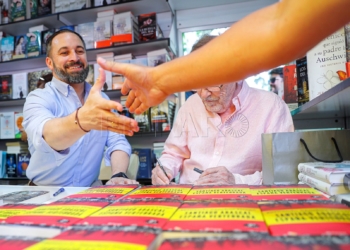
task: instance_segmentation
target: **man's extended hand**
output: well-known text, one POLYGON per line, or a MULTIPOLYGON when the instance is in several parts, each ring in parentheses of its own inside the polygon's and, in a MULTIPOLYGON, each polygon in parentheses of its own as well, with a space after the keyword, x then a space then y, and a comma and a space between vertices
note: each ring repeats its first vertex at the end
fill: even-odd
POLYGON ((100 69, 100 73, 99 77, 94 85, 91 90, 87 99, 85 103, 79 111, 78 116, 81 126, 86 130, 108 130, 110 131, 128 135, 132 135, 139 130, 137 122, 131 118, 113 113, 111 110, 117 110, 122 111, 122 105, 117 102, 109 100, 103 98, 101 94, 101 90, 105 82, 105 73, 103 69, 100 69))
POLYGON ((105 184, 108 185, 112 185, 129 184, 138 184, 140 183, 135 180, 133 180, 121 177, 116 177, 111 179, 105 184))
POLYGON ((172 184, 170 183, 173 178, 172 171, 171 171, 165 167, 164 168, 167 174, 167 176, 165 175, 163 171, 159 166, 158 163, 157 165, 152 171, 152 184, 155 185, 165 185, 172 184), (166 177, 168 176, 169 178, 166 177))
POLYGON ((157 86, 157 82, 152 77, 153 68, 149 67, 144 67, 131 64, 126 64, 108 61, 102 58, 98 58, 97 61, 100 66, 104 69, 119 74, 124 75, 126 79, 123 85, 121 93, 125 95, 129 93, 126 103, 126 107, 128 107, 130 112, 138 114, 142 113, 151 107, 159 104, 165 100, 169 94, 162 90, 157 86))
POLYGON ((220 166, 222 167, 216 167, 207 169, 201 174, 199 178, 194 184, 195 185, 230 185, 235 184, 235 179, 232 173, 228 171, 226 167, 220 166))

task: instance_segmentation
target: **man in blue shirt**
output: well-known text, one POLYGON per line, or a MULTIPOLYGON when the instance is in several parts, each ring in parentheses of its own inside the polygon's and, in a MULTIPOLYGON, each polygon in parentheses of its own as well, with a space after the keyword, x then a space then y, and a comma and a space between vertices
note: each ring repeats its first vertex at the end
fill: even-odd
POLYGON ((29 150, 32 156, 27 171, 27 175, 33 185, 74 186, 91 186, 98 178, 102 157, 106 147, 105 159, 106 165, 111 164, 112 168, 112 177, 106 184, 126 184, 137 183, 136 181, 127 179, 125 175, 128 166, 131 149, 130 145, 123 134, 131 135, 138 131, 137 122, 132 119, 115 114, 111 110, 122 110, 122 106, 118 103, 110 100, 101 90, 105 81, 105 73, 101 68, 99 78, 93 87, 85 82, 89 70, 84 42, 80 35, 70 30, 61 30, 52 35, 47 42, 47 51, 46 64, 52 70, 53 76, 52 81, 47 83, 44 89, 38 89, 29 93, 24 106, 24 117, 23 126, 28 135, 29 150))

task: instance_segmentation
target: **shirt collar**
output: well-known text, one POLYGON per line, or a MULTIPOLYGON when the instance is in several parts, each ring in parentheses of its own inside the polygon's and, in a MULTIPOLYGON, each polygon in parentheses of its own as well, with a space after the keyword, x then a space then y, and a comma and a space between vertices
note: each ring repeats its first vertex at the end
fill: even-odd
MULTIPOLYGON (((51 81, 52 85, 63 95, 67 97, 68 97, 71 92, 72 91, 74 90, 70 85, 57 79, 58 78, 53 77, 51 81)), ((85 89, 85 95, 90 92, 91 86, 89 83, 85 82, 84 81, 85 89)))
POLYGON ((248 95, 249 89, 249 87, 245 80, 236 83, 242 87, 240 91, 237 96, 233 97, 232 102, 234 106, 235 104, 236 110, 241 110, 243 104, 248 95))

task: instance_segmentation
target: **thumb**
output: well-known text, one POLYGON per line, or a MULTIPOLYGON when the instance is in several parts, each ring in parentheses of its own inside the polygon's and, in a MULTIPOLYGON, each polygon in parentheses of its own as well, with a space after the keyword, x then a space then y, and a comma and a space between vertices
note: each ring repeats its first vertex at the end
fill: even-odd
POLYGON ((99 92, 102 90, 104 85, 106 81, 106 75, 104 70, 100 67, 99 70, 99 75, 91 90, 99 92))

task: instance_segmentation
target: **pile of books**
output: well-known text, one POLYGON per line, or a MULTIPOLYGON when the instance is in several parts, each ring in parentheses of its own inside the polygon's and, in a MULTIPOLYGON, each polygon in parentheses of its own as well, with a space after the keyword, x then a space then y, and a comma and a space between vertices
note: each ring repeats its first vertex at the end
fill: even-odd
POLYGON ((314 162, 300 163, 298 166, 299 173, 298 177, 300 181, 325 193, 332 196, 333 195, 348 193, 350 193, 350 191, 344 184, 344 178, 345 174, 350 173, 350 161, 344 161, 340 163, 332 163, 314 162))

